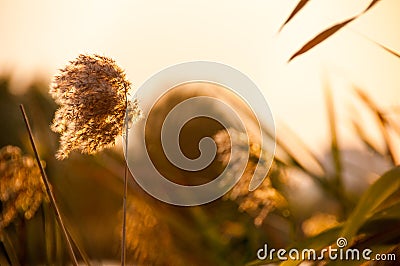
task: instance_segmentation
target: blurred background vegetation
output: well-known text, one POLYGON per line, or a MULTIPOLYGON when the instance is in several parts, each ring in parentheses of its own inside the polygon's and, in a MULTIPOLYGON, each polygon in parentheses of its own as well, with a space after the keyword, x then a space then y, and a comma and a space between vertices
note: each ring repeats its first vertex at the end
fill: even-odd
MULTIPOLYGON (((56 160, 54 155, 58 145, 58 136, 49 129, 56 106, 47 93, 48 85, 39 82, 31 85, 24 95, 12 95, 8 87, 9 78, 5 75, 1 80, 1 121, 4 125, 1 137, 1 147, 12 145, 20 147, 24 152, 33 155, 28 136, 18 104, 24 104, 28 114, 41 158, 46 162, 46 171, 53 186, 55 195, 67 227, 77 244, 93 262, 119 262, 120 236, 122 214, 121 210, 122 202, 124 163, 121 145, 93 156, 86 156, 75 153, 67 160, 61 161, 56 160)), ((167 205, 156 200, 146 194, 130 179, 128 226, 128 261, 137 261, 146 265, 191 265, 219 265, 244 264, 254 258, 254 252, 262 242, 285 244, 285 239, 280 237, 282 233, 287 234, 287 228, 280 228, 278 233, 271 225, 254 226, 252 217, 237 210, 237 206, 234 202, 221 200, 199 207, 184 208, 167 205)), ((63 239, 56 224, 54 214, 48 203, 44 203, 31 220, 26 221, 20 217, 4 230, 9 239, 9 247, 3 242, 2 256, 8 257, 12 255, 7 253, 12 249, 22 265, 49 264, 63 264, 69 260, 63 239)))
MULTIPOLYGON (((398 157, 395 143, 400 133, 396 110, 381 110, 363 91, 355 89, 354 101, 360 103, 369 129, 372 123, 381 134, 380 139, 371 139, 356 113, 349 116, 360 142, 364 143, 364 149, 348 150, 340 148, 337 141, 334 104, 327 88, 328 123, 331 133, 331 150, 326 150, 324 158, 318 158, 288 128, 281 126, 277 141, 277 152, 270 175, 258 190, 247 194, 247 183, 239 182, 233 190, 245 189, 246 193, 232 196, 232 192, 223 198, 200 207, 177 207, 159 202, 145 193, 130 178, 128 213, 128 262, 140 265, 243 265, 250 262, 257 264, 256 251, 266 243, 272 248, 303 247, 321 248, 334 243, 341 233, 349 231, 348 237, 351 245, 373 248, 382 252, 395 251, 400 240, 399 223, 400 198, 397 169, 398 157), (367 196, 368 205, 356 222, 352 216, 363 201, 362 194, 382 174, 393 167, 395 172, 367 196)), ((117 263, 119 259, 124 162, 120 145, 92 156, 73 153, 69 159, 62 161, 55 160, 54 154, 58 146, 58 137, 49 128, 56 106, 47 93, 48 86, 40 82, 32 84, 25 94, 13 95, 8 88, 9 77, 3 76, 1 80, 1 115, 2 133, 0 137, 1 147, 12 145, 20 147, 24 153, 33 154, 18 106, 22 103, 26 107, 41 157, 46 163, 46 171, 50 179, 66 225, 75 242, 75 252, 93 264, 117 263)), ((21 265, 54 264, 66 264, 70 260, 52 210, 46 201, 30 221, 19 217, 3 231, 1 255, 3 262, 17 260, 21 265)), ((207 128, 207 134, 214 134, 201 122, 196 129, 207 128)), ((251 156, 246 173, 251 173, 251 156)), ((257 153, 251 155, 258 160, 257 153)))

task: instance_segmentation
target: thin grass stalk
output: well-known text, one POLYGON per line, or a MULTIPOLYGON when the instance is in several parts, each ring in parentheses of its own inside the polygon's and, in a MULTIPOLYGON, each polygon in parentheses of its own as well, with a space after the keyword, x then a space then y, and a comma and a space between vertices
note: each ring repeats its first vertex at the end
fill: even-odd
POLYGON ((357 89, 356 91, 360 98, 374 114, 378 120, 379 122, 379 128, 385 142, 386 150, 387 154, 388 154, 391 161, 394 166, 399 164, 399 162, 397 158, 396 157, 396 151, 395 153, 396 148, 394 144, 393 144, 389 133, 388 130, 389 127, 392 127, 391 123, 386 118, 384 114, 380 108, 363 92, 361 90, 357 89))
POLYGON ((335 181, 338 191, 343 192, 344 190, 342 177, 342 173, 343 169, 341 159, 341 155, 338 142, 336 121, 334 108, 333 97, 330 88, 326 87, 325 92, 327 111, 329 123, 331 139, 331 151, 333 159, 334 166, 335 172, 335 181))
POLYGON ((122 230, 121 255, 121 265, 124 266, 126 262, 126 223, 127 203, 127 165, 125 164, 124 182, 124 186, 123 205, 123 221, 122 230))
POLYGON ((396 157, 395 146, 392 142, 390 135, 388 131, 388 127, 390 126, 387 122, 385 118, 383 116, 381 112, 376 113, 380 123, 380 127, 383 137, 385 141, 386 149, 391 161, 394 166, 398 165, 399 163, 396 157))
POLYGON ((127 91, 125 91, 125 106, 126 110, 125 119, 125 151, 124 155, 125 157, 124 178, 124 182, 123 203, 123 218, 122 229, 121 250, 121 265, 124 266, 126 262, 126 226, 127 206, 127 202, 128 182, 127 178, 128 172, 127 174, 128 168, 127 164, 128 136, 128 98, 127 91))
POLYGON ((78 241, 76 241, 76 235, 75 235, 71 233, 73 231, 67 231, 68 234, 72 243, 73 243, 76 248, 77 249, 80 256, 83 260, 86 266, 91 266, 91 263, 89 257, 81 246, 81 245, 77 244, 80 242, 78 241))
POLYGON ((326 84, 325 89, 325 96, 330 130, 331 140, 331 154, 332 154, 335 173, 334 178, 335 186, 335 190, 337 197, 338 201, 341 205, 343 213, 343 218, 348 216, 352 205, 351 201, 347 198, 343 181, 343 172, 342 157, 338 141, 338 134, 337 130, 335 113, 333 96, 330 88, 326 84))
POLYGON ((281 26, 278 31, 278 33, 282 31, 282 30, 285 26, 287 24, 295 17, 298 12, 300 12, 309 1, 310 0, 300 0, 293 11, 292 12, 286 20, 281 26))
POLYGON ((51 205, 55 212, 57 221, 61 229, 67 245, 67 249, 74 265, 78 265, 78 262, 74 252, 72 244, 68 235, 68 233, 63 221, 51 187, 49 181, 39 157, 39 156, 34 140, 31 128, 23 105, 21 103, 20 107, 24 120, 29 136, 32 148, 34 152, 37 163, 41 173, 42 179, 44 183, 46 190, 47 194, 49 197, 51 205))
POLYGON ((395 56, 400 58, 400 52, 399 52, 380 43, 372 39, 365 34, 361 32, 350 27, 348 27, 349 29, 355 33, 359 34, 361 36, 372 43, 373 43, 391 54, 395 56))

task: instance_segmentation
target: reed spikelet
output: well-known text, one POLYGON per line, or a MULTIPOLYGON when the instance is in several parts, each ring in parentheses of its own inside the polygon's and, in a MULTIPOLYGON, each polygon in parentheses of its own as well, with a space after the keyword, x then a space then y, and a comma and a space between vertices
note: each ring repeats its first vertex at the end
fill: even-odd
POLYGON ((125 116, 127 112, 127 121, 131 122, 136 119, 140 118, 141 114, 137 100, 130 101, 127 99, 131 89, 131 84, 127 79, 123 70, 117 65, 113 59, 104 56, 96 55, 85 55, 81 54, 76 59, 72 61, 56 75, 52 84, 51 84, 49 93, 60 106, 56 112, 51 127, 53 131, 61 134, 60 141, 60 147, 56 155, 57 159, 66 159, 72 150, 78 150, 83 153, 92 154, 115 144, 116 137, 122 134, 125 116))
POLYGON ((0 219, 0 231, 9 225, 20 214, 26 219, 31 219, 43 201, 47 199, 44 185, 41 178, 39 169, 34 159, 28 155, 23 155, 20 149, 14 146, 7 146, 0 149, 0 199, 2 203, 2 211, 0 219))
MULTIPOLYGON (((260 226, 269 213, 276 209, 285 209, 287 206, 287 201, 279 191, 273 187, 270 178, 265 178, 262 184, 255 191, 249 191, 249 185, 254 173, 256 167, 267 167, 260 158, 261 150, 261 146, 249 135, 249 143, 247 143, 247 138, 244 134, 230 129, 231 135, 225 130, 221 130, 213 137, 217 145, 217 158, 224 166, 228 165, 229 160, 233 160, 233 167, 229 169, 227 178, 230 178, 229 175, 236 175, 235 164, 240 165, 248 159, 245 171, 237 183, 225 197, 238 203, 240 211, 245 211, 254 217, 254 224, 260 226), (231 154, 231 145, 239 145, 241 152, 235 155, 231 154)), ((271 172, 277 171, 273 168, 277 166, 273 164, 271 172)))

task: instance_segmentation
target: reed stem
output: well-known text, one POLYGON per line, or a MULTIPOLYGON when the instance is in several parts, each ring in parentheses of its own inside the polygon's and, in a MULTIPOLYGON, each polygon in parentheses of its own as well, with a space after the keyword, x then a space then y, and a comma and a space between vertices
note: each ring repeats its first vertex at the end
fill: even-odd
POLYGON ((124 182, 124 186, 123 205, 123 216, 122 235, 122 240, 121 247, 122 245, 121 258, 121 265, 124 266, 126 261, 126 222, 127 202, 127 183, 128 185, 127 178, 127 165, 125 165, 124 182))
POLYGON ((20 107, 24 120, 29 136, 32 148, 34 152, 37 163, 39 167, 40 171, 46 190, 47 194, 49 197, 51 206, 52 206, 55 212, 57 221, 61 229, 67 245, 67 249, 72 261, 74 265, 79 265, 76 257, 66 228, 64 224, 57 204, 49 181, 45 172, 42 164, 40 160, 39 156, 34 140, 31 128, 23 105, 21 103, 20 107))
POLYGON ((128 128, 129 130, 128 121, 128 111, 129 113, 128 106, 128 93, 129 92, 125 91, 125 108, 126 112, 125 117, 125 133, 125 150, 124 155, 125 159, 124 176, 124 182, 123 203, 123 217, 122 228, 121 249, 121 265, 124 266, 126 262, 126 222, 127 204, 128 182, 127 178, 128 172, 127 160, 128 138, 128 128))

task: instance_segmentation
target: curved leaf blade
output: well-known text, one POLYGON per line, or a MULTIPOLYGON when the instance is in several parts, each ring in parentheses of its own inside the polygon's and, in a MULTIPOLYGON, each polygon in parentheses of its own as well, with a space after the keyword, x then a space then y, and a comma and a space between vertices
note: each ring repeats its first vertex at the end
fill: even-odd
POLYGON ((289 23, 298 12, 310 1, 308 0, 300 0, 296 7, 295 8, 284 23, 283 23, 278 32, 281 32, 285 25, 289 23))
POLYGON ((371 8, 377 4, 377 3, 381 1, 382 0, 372 0, 370 4, 361 14, 365 13, 371 8))
POLYGON ((400 58, 400 53, 395 51, 395 50, 392 49, 387 47, 382 44, 379 43, 375 41, 372 41, 383 49, 395 56, 400 58))
POLYGON ((305 45, 294 54, 292 55, 288 61, 289 62, 291 61, 298 56, 308 51, 321 43, 330 37, 345 26, 352 21, 358 17, 356 16, 351 18, 333 26, 325 30, 306 43, 305 45))
MULTIPOLYGON (((354 16, 349 19, 342 22, 338 24, 334 25, 320 33, 311 40, 305 44, 302 48, 292 55, 288 61, 289 62, 293 60, 296 57, 308 51, 324 41, 334 34, 349 23, 365 13, 382 0, 372 0, 368 6, 360 13, 359 14, 354 16)), ((382 47, 386 50, 388 50, 384 47, 382 47)), ((390 50, 388 51, 390 52, 394 52, 390 50)), ((293 15, 294 16, 298 11, 293 15)), ((288 18, 291 19, 291 17, 288 18)))
POLYGON ((373 215, 375 209, 386 199, 394 193, 400 189, 400 167, 396 167, 391 170, 387 172, 382 176, 364 193, 352 214, 344 225, 343 229, 340 236, 345 238, 350 239, 357 233, 360 228, 365 222, 368 219, 373 215))

